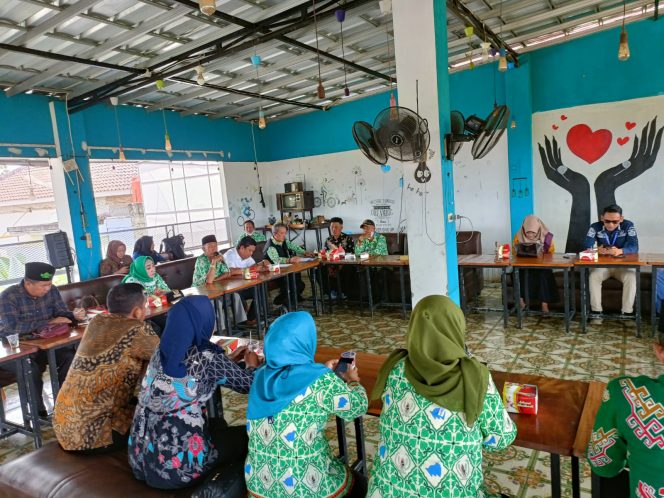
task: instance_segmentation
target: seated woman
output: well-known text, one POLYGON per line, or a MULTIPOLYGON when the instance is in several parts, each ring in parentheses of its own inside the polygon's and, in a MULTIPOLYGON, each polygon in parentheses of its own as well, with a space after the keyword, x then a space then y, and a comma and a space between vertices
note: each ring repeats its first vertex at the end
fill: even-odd
POLYGON ((368 496, 375 497, 478 497, 483 496, 482 450, 495 451, 509 446, 516 437, 516 427, 507 413, 487 367, 467 355, 464 342, 465 322, 463 312, 447 297, 433 295, 419 301, 412 313, 406 338, 407 348, 394 351, 380 369, 372 395, 374 399, 382 395, 383 407, 380 419, 380 439, 369 481, 368 496))
POLYGON ((118 284, 111 289, 107 297, 108 314, 97 315, 89 324, 78 348, 66 378, 58 394, 53 415, 53 428, 59 443, 64 450, 88 453, 101 453, 126 447, 129 428, 132 422, 135 406, 132 402, 146 365, 159 343, 159 339, 149 325, 144 321, 145 313, 143 289, 138 283, 118 284))
POLYGON ((330 497, 353 496, 365 497, 366 485, 364 478, 347 467, 333 455, 325 435, 324 427, 332 414, 349 421, 366 413, 368 403, 366 393, 360 383, 356 369, 347 370, 341 379, 332 371, 339 360, 333 360, 324 365, 313 362, 316 348, 316 330, 313 318, 306 312, 294 312, 281 316, 271 326, 264 343, 266 364, 258 370, 250 392, 247 413, 247 430, 249 434, 249 452, 245 464, 245 477, 250 496, 272 498, 295 496, 330 497))
POLYGON ((153 237, 149 236, 142 236, 135 242, 133 254, 133 259, 135 260, 141 256, 146 256, 152 258, 155 263, 161 263, 166 261, 166 259, 154 250, 155 243, 154 245, 153 237))
POLYGON ((132 261, 132 257, 126 254, 126 246, 123 242, 116 240, 111 240, 108 245, 106 254, 106 258, 101 261, 100 266, 100 276, 106 276, 116 274, 127 274, 132 261))
MULTIPOLYGON (((174 489, 185 487, 201 480, 214 466, 240 462, 246 457, 247 437, 244 426, 228 427, 223 420, 207 419, 205 403, 213 394, 219 384, 240 393, 248 393, 254 376, 253 369, 259 366, 257 354, 241 349, 236 350, 235 360, 240 360, 242 354, 248 369, 243 369, 226 356, 220 347, 210 342, 215 322, 215 314, 210 300, 204 296, 191 296, 183 299, 172 308, 158 349, 151 358, 142 386, 129 437, 129 462, 136 478, 155 488, 174 489)), ((236 465, 240 470, 235 479, 242 480, 242 465, 236 465)))
MULTIPOLYGON (((539 301, 543 313, 549 313, 549 303, 559 301, 558 294, 552 269, 528 269, 519 273, 521 293, 525 293, 527 274, 528 294, 529 300, 539 301)), ((531 245, 536 243, 539 254, 551 254, 555 252, 555 247, 553 241, 553 235, 536 215, 528 215, 524 220, 520 229, 515 236, 513 242, 513 254, 517 256, 519 244, 531 245)), ((522 309, 526 306, 524 298, 520 299, 520 305, 522 309)))
POLYGON ((122 283, 138 283, 142 285, 148 295, 160 296, 172 291, 171 290, 161 276, 156 271, 155 264, 151 257, 143 256, 139 256, 130 266, 128 274, 123 278, 122 283))

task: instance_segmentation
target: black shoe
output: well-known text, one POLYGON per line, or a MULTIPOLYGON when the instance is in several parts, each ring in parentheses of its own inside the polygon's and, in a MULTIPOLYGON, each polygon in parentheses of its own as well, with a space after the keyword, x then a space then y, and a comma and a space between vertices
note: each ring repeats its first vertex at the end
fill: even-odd
POLYGON ((46 418, 48 417, 48 413, 46 409, 39 409, 37 413, 40 419, 41 418, 46 418))
POLYGON ((626 319, 630 319, 628 318, 634 319, 635 317, 635 312, 626 313, 622 311, 620 317, 626 319))

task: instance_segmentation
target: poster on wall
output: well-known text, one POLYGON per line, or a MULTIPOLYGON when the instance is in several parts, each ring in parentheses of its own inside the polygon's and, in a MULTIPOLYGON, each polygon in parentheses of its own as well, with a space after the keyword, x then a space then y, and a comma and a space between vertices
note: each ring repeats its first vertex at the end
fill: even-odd
POLYGON ((664 209, 664 200, 660 187, 664 182, 664 154, 661 150, 662 135, 664 130, 664 96, 596 104, 533 114, 533 163, 536 213, 555 235, 557 251, 577 252, 583 248, 583 242, 590 224, 596 221, 606 205, 617 204, 622 207, 625 218, 635 223, 639 239, 641 252, 655 252, 663 249, 664 233, 656 219, 664 209))

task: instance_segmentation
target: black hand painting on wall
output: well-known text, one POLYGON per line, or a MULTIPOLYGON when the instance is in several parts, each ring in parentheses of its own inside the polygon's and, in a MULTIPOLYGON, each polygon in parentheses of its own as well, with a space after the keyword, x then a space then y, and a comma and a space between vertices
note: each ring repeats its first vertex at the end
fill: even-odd
POLYGON ((594 185, 598 213, 602 212, 603 208, 611 204, 616 204, 615 193, 617 188, 636 178, 653 166, 660 147, 664 128, 656 129, 657 119, 656 117, 642 129, 641 138, 635 137, 632 153, 629 159, 620 164, 601 173, 596 180, 594 185))
POLYGON ((590 184, 585 176, 563 165, 561 157, 561 151, 554 137, 552 142, 545 136, 545 148, 538 144, 540 154, 545 174, 547 178, 570 193, 572 197, 572 203, 565 252, 580 252, 590 221, 590 184))
MULTIPOLYGON (((578 252, 582 250, 586 233, 591 222, 590 197, 590 187, 588 179, 583 175, 566 167, 562 162, 561 151, 555 138, 551 141, 545 135, 544 139, 545 147, 538 143, 539 150, 545 174, 549 180, 569 192, 572 197, 572 204, 565 252, 578 252)), ((653 166, 657 157, 661 144, 664 127, 657 130, 657 116, 643 128, 640 139, 636 135, 631 156, 620 164, 601 173, 597 178, 594 185, 598 214, 606 206, 616 203, 615 196, 617 189, 639 176, 653 166)), ((603 149, 597 157, 601 157, 607 149, 603 149)), ((601 130, 609 135, 610 142, 611 133, 607 130, 601 130)), ((626 136, 623 140, 628 141, 626 136)))

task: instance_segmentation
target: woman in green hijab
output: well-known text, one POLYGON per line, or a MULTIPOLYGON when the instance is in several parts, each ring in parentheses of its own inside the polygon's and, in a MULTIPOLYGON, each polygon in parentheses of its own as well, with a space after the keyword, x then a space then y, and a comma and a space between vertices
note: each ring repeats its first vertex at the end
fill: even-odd
POLYGON ((482 467, 482 448, 489 451, 503 449, 512 443, 516 435, 516 428, 505 409, 487 368, 475 359, 468 357, 465 348, 465 320, 462 310, 447 297, 434 295, 425 298, 418 303, 412 313, 407 334, 407 349, 394 350, 379 372, 372 398, 382 397, 383 407, 380 419, 380 439, 369 481, 368 497, 407 496, 435 497, 484 497, 482 467))
POLYGON ((153 259, 147 256, 140 256, 131 263, 128 274, 123 278, 122 283, 137 283, 141 284, 149 295, 161 295, 170 292, 171 290, 160 275, 156 272, 156 268, 153 259))

